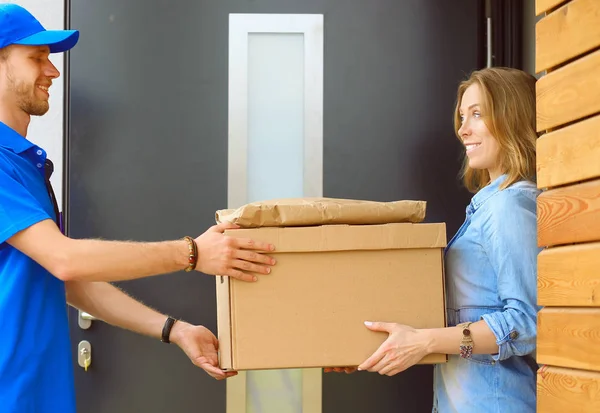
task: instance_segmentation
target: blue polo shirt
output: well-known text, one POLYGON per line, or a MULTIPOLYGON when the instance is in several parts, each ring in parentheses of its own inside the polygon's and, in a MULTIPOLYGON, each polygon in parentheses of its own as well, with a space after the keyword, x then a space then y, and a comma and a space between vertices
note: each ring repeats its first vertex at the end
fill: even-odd
POLYGON ((8 126, 0 122, 0 412, 8 413, 75 413, 75 404, 72 361, 70 347, 65 290, 65 284, 27 256, 5 242, 17 233, 41 221, 55 218, 53 206, 45 185, 44 172, 46 152, 24 138, 8 126))

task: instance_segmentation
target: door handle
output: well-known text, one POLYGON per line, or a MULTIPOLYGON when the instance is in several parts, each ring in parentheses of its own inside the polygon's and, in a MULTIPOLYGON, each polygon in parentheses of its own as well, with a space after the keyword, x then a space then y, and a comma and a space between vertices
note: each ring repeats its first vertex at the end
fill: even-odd
POLYGON ((86 312, 84 312, 80 310, 78 310, 78 324, 80 328, 85 329, 89 329, 92 323, 92 321, 97 320, 97 318, 86 312))

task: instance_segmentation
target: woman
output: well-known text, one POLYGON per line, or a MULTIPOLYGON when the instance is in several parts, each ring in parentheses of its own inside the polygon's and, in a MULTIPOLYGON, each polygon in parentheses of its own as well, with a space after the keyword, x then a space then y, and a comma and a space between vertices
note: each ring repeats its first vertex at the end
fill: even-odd
POLYGON ((504 68, 489 68, 475 72, 459 86, 454 119, 456 134, 465 148, 464 183, 474 195, 467 209, 465 221, 447 247, 445 253, 448 328, 416 329, 403 325, 377 322, 365 323, 371 330, 389 332, 389 337, 372 356, 357 368, 387 375, 394 375, 414 365, 429 353, 447 353, 448 363, 435 366, 433 412, 448 413, 520 413, 535 412, 535 382, 537 365, 533 357, 536 344, 536 262, 538 253, 536 229, 536 198, 539 193, 535 184, 535 148, 537 135, 535 128, 535 78, 525 72, 504 68))

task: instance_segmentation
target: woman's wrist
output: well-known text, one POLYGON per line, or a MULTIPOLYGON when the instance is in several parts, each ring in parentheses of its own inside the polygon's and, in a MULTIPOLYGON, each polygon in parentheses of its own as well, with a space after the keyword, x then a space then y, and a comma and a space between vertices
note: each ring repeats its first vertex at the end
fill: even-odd
POLYGON ((436 353, 436 336, 435 331, 438 329, 419 329, 418 331, 422 338, 424 344, 425 350, 428 355, 431 354, 436 353))

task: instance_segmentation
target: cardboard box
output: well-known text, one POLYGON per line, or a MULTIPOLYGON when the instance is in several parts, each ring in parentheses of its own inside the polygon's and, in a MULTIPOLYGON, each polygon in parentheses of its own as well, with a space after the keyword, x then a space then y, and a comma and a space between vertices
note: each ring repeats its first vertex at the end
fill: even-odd
MULTIPOLYGON (((283 228, 274 227, 231 230, 226 232, 227 236, 246 237, 272 243, 277 247, 272 255, 278 260, 270 275, 261 275, 256 283, 248 283, 225 277, 216 277, 218 330, 221 368, 233 370, 357 366, 369 357, 387 337, 387 333, 372 332, 363 325, 364 321, 378 321, 397 322, 419 328, 446 327, 443 264, 443 250, 446 245, 446 224, 423 224, 399 223, 378 225, 335 225, 283 228)), ((422 364, 445 363, 448 356, 435 354, 422 359, 422 364)))

